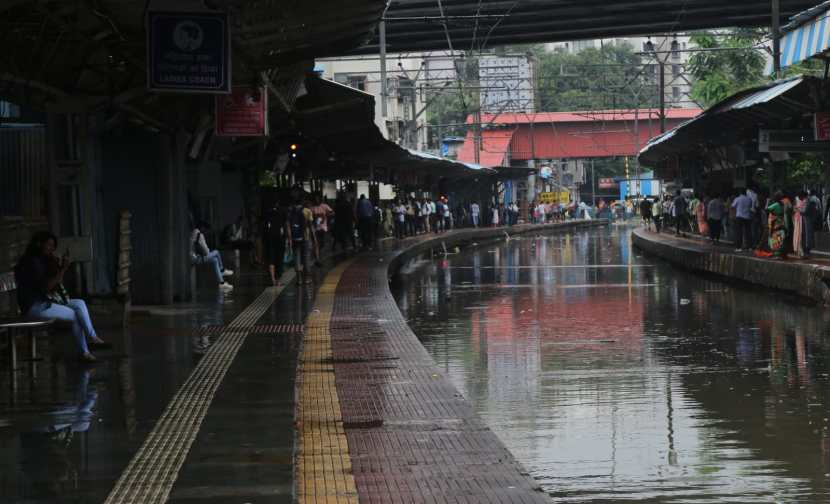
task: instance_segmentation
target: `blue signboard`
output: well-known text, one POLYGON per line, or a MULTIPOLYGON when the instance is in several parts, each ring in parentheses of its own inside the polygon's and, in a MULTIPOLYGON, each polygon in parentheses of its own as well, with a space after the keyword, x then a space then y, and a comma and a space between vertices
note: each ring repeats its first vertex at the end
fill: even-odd
POLYGON ((212 93, 229 93, 231 89, 231 65, 229 28, 227 14, 219 12, 180 13, 176 12, 148 12, 147 42, 148 60, 148 88, 152 90, 212 93))

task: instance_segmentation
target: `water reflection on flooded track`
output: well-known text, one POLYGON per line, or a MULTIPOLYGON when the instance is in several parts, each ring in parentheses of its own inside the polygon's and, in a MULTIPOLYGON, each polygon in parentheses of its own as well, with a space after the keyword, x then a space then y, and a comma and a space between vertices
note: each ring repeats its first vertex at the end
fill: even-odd
POLYGON ((830 502, 830 379, 827 353, 828 321, 823 308, 799 305, 774 293, 699 278, 633 252, 627 227, 515 239, 477 246, 443 259, 414 261, 404 267, 395 292, 399 306, 432 356, 493 430, 557 502, 597 502, 623 500, 663 502, 830 502))

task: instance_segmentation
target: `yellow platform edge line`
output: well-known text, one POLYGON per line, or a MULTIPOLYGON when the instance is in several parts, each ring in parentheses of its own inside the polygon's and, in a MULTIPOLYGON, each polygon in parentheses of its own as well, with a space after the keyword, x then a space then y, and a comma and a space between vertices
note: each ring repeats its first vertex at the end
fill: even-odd
POLYGON ((352 473, 348 443, 343 426, 340 406, 333 369, 330 325, 336 289, 343 273, 353 261, 345 261, 327 274, 319 290, 314 308, 306 321, 298 374, 299 390, 296 422, 298 434, 295 489, 297 500, 300 504, 347 503, 358 503, 358 494, 352 473))

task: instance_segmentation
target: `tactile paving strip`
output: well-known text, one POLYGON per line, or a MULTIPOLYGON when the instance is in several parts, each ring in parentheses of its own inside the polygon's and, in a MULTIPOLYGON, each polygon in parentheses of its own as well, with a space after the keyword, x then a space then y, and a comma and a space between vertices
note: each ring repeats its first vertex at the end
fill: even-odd
MULTIPOLYGON (((273 287, 267 289, 225 328, 172 399, 156 424, 122 474, 106 499, 105 504, 121 504, 126 503, 145 504, 166 502, 183 463, 197 434, 215 394, 227 371, 252 328, 278 297, 285 287, 273 287)), ((290 284, 290 278, 283 277, 283 284, 290 284)))
POLYGON ((357 493, 351 471, 351 460, 341 415, 341 409, 335 381, 334 368, 332 361, 330 323, 335 291, 341 275, 349 263, 339 265, 327 275, 318 293, 315 308, 307 319, 298 373, 299 389, 296 411, 298 439, 295 474, 296 495, 300 504, 313 503, 358 503, 357 493))
POLYGON ((273 335, 296 334, 302 333, 304 330, 304 324, 270 324, 268 325, 257 325, 251 328, 250 333, 252 334, 273 335))

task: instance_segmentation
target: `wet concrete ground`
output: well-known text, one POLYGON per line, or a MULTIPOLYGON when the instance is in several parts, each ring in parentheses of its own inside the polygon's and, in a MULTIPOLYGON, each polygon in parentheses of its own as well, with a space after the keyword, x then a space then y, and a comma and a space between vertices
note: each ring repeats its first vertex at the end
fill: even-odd
POLYGON ((485 421, 557 502, 603 502, 626 500, 653 502, 827 502, 830 497, 830 370, 827 353, 829 323, 824 308, 806 306, 784 296, 759 289, 738 287, 688 274, 632 251, 628 227, 613 226, 574 234, 519 238, 496 244, 483 244, 435 261, 426 258, 406 264, 394 291, 400 307, 426 348, 485 421))
MULTIPOLYGON (((223 294, 205 280, 196 301, 167 307, 134 307, 130 329, 121 330, 114 313, 108 313, 105 306, 91 306, 92 318, 100 335, 114 344, 113 350, 96 352, 101 363, 88 368, 75 363, 69 333, 60 332, 38 341, 44 360, 26 364, 17 372, 15 388, 5 365, 0 371, 0 502, 45 502, 102 503, 115 482, 155 424, 169 401, 219 333, 215 329, 231 321, 262 292, 267 277, 251 268, 231 280, 238 286, 231 294, 223 294)), ((172 492, 170 502, 229 502, 290 501, 292 492, 294 372, 301 335, 296 332, 265 336, 254 331, 246 340, 221 384, 172 492), (253 421, 248 408, 269 412, 253 421)), ((313 290, 288 287, 257 324, 301 324, 313 301, 313 290)), ((27 351, 22 339, 20 352, 27 351)))

